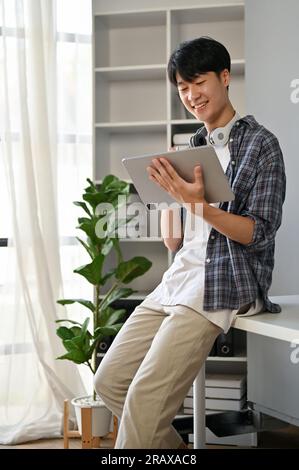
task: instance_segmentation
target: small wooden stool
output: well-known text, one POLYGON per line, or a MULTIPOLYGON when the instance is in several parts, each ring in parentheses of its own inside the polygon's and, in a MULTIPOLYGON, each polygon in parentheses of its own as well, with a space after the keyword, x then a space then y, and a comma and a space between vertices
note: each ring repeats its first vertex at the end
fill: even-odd
MULTIPOLYGON (((64 403, 64 423, 63 428, 64 446, 65 450, 69 448, 69 438, 81 438, 82 442, 82 448, 88 449, 96 447, 99 448, 101 445, 101 437, 92 437, 92 408, 81 408, 81 410, 82 436, 78 430, 69 430, 69 400, 65 398, 64 403)), ((106 436, 112 438, 114 447, 117 435, 118 429, 118 421, 116 416, 113 416, 113 432, 108 433, 106 436)))

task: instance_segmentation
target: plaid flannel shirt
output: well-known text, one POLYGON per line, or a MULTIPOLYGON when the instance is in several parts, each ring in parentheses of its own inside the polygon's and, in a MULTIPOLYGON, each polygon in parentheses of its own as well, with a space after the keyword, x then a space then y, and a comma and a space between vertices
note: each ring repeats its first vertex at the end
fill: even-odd
MULTIPOLYGON (((251 217, 255 222, 252 242, 246 245, 233 241, 212 228, 208 241, 206 255, 204 301, 204 310, 212 311, 229 308, 238 310, 241 306, 254 302, 259 295, 264 302, 265 310, 275 313, 281 312, 280 306, 271 302, 268 297, 268 293, 272 280, 272 273, 274 265, 275 234, 281 224, 282 216, 282 206, 284 201, 286 182, 283 157, 277 138, 269 131, 257 122, 253 116, 249 115, 238 120, 232 128, 229 141, 230 160, 226 173, 235 196, 235 201, 221 203, 219 207, 223 210, 238 215, 251 217)), ((205 137, 207 133, 205 127, 201 127, 191 138, 190 143, 192 147, 206 145, 205 137)))

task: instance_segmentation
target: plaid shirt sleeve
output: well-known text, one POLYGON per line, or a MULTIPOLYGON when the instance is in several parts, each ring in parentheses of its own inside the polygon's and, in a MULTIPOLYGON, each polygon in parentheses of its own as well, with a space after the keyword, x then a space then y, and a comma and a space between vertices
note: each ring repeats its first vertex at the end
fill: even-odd
POLYGON ((248 196, 245 207, 239 215, 248 216, 255 221, 253 239, 246 247, 250 251, 257 251, 264 250, 273 242, 276 232, 281 224, 282 216, 282 207, 285 196, 285 189, 286 183, 282 153, 278 142, 274 135, 265 137, 261 148, 260 159, 260 164, 255 184, 248 196))

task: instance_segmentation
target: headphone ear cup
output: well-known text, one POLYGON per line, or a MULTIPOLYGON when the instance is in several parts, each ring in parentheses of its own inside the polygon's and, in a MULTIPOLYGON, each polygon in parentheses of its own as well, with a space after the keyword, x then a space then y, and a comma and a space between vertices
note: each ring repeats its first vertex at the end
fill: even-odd
POLYGON ((230 129, 226 129, 225 127, 220 127, 222 128, 217 128, 211 131, 208 137, 209 141, 211 145, 222 146, 226 145, 227 142, 229 137, 230 129))

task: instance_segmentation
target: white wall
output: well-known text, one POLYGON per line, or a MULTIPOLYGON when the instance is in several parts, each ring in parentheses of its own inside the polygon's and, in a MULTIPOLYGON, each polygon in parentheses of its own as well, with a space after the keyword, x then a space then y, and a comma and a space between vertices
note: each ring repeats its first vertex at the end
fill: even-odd
POLYGON ((250 114, 254 114, 257 120, 275 133, 279 140, 284 154, 287 177, 287 197, 284 208, 284 217, 283 224, 278 232, 276 250, 276 264, 271 294, 299 294, 299 210, 298 206, 299 198, 299 4, 298 0, 245 0, 245 46, 246 68, 246 90, 247 110, 250 114), (291 88, 291 82, 297 78, 297 93, 295 88, 291 88), (293 97, 293 103, 290 96, 293 90, 293 97))

